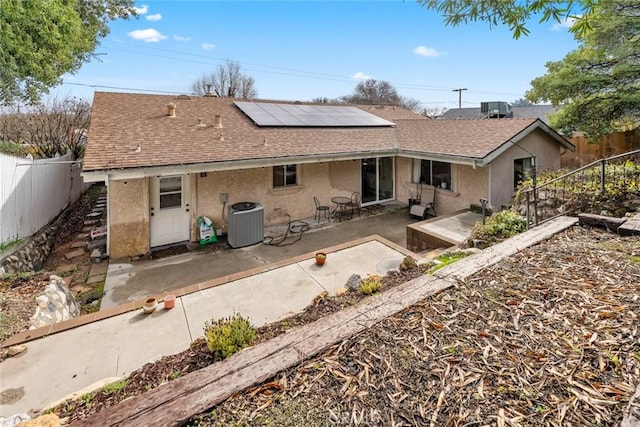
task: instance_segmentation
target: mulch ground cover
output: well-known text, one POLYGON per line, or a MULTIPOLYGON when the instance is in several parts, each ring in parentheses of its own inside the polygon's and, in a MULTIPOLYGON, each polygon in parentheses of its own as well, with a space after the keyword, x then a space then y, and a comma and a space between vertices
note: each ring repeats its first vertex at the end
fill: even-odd
POLYGON ((456 286, 381 322, 374 327, 341 342, 322 354, 236 396, 192 420, 191 425, 368 426, 552 426, 619 425, 623 412, 640 379, 640 345, 638 331, 640 308, 640 239, 622 238, 606 232, 576 227, 482 271, 456 286))

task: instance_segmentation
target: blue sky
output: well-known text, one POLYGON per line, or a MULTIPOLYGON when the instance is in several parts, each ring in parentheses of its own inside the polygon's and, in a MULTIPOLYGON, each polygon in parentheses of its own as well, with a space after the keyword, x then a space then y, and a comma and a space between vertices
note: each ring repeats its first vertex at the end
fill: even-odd
POLYGON ((74 75, 64 75, 64 84, 53 91, 56 96, 77 96, 90 100, 94 90, 138 89, 147 92, 189 93, 191 83, 227 59, 238 61, 246 75, 254 76, 259 99, 310 100, 317 97, 337 97, 351 93, 360 79, 368 77, 391 82, 401 95, 418 99, 425 107, 457 108, 459 95, 452 89, 467 88, 462 96, 463 106, 472 107, 483 101, 512 101, 523 96, 533 79, 544 74, 546 61, 561 59, 578 45, 567 28, 558 24, 530 22, 530 36, 515 41, 508 29, 481 23, 472 23, 456 27, 446 27, 441 16, 409 0, 365 1, 218 1, 146 0, 135 3, 141 14, 137 19, 114 21, 110 32, 97 50, 100 59, 86 64, 74 75), (107 86, 115 89, 87 87, 83 85, 107 86))

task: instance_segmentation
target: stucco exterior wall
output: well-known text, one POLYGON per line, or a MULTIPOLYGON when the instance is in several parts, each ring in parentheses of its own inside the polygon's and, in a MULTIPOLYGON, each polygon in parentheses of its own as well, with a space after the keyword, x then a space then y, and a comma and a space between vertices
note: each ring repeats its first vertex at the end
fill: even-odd
POLYGON ((438 188, 436 191, 436 198, 435 207, 438 215, 443 215, 469 208, 471 204, 479 204, 479 199, 488 196, 489 180, 489 172, 488 168, 476 168, 466 165, 452 165, 452 183, 453 187, 452 191, 438 188))
POLYGON ((271 168, 262 168, 233 171, 209 172, 206 177, 196 176, 196 216, 203 214, 212 219, 216 227, 226 232, 227 211, 223 212, 223 204, 220 200, 220 193, 227 193, 228 201, 224 206, 224 210, 234 203, 245 201, 258 202, 264 206, 265 226, 284 223, 290 220, 312 218, 316 212, 312 196, 317 196, 321 203, 333 207, 330 201, 330 197, 341 195, 350 197, 353 191, 358 191, 359 183, 360 163, 352 161, 311 164, 299 165, 299 185, 294 187, 278 189, 273 188, 271 168))
MULTIPOLYGON (((488 196, 489 181, 489 172, 488 168, 478 168, 474 169, 470 166, 453 164, 451 169, 453 189, 445 189, 437 188, 435 196, 435 207, 438 215, 442 215, 469 208, 472 203, 479 204, 479 199, 488 196)), ((396 160, 396 200, 407 204, 409 196, 409 186, 413 179, 412 175, 413 161, 411 158, 398 157, 396 160)), ((411 191, 416 191, 413 185, 411 191)))
MULTIPOLYGON (((395 157, 395 176, 396 200, 403 203, 408 203, 408 199, 410 198, 410 190, 409 186, 412 181, 412 159, 405 157, 395 157)), ((415 191, 415 186, 411 186, 411 192, 415 191)))
POLYGON ((560 168, 560 145, 540 130, 536 130, 528 135, 516 145, 507 150, 490 164, 491 172, 491 183, 490 206, 495 210, 500 210, 504 206, 510 206, 514 195, 513 180, 514 182, 514 159, 529 158, 535 155, 536 159, 536 167, 537 173, 548 170, 556 170, 560 168))
POLYGON ((149 180, 145 178, 121 181, 109 181, 108 186, 109 212, 109 254, 112 259, 149 252, 149 180))

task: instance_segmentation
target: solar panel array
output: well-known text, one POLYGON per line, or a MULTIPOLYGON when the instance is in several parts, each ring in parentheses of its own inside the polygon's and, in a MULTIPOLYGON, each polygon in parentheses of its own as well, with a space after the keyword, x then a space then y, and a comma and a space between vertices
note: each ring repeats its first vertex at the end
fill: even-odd
POLYGON ((234 104, 259 126, 310 127, 377 127, 394 126, 395 124, 358 108, 347 106, 332 106, 285 104, 257 102, 247 102, 235 101, 234 104))

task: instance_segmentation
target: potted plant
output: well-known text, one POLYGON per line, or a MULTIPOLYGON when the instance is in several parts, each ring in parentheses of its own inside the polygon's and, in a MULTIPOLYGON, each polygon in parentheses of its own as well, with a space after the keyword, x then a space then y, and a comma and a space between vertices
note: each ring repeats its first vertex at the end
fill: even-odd
POLYGON ((164 308, 167 309, 171 309, 175 307, 176 298, 175 295, 171 294, 167 294, 164 298, 164 308))
POLYGON ((315 255, 315 261, 317 265, 321 266, 325 264, 326 258, 327 257, 326 253, 322 252, 317 252, 315 255))
POLYGON ((158 304, 158 302, 156 298, 150 297, 151 298, 147 298, 143 304, 143 311, 145 314, 149 314, 154 312, 158 304))

